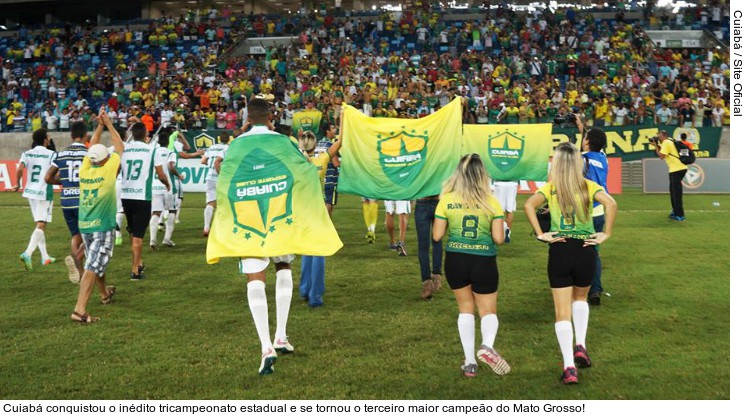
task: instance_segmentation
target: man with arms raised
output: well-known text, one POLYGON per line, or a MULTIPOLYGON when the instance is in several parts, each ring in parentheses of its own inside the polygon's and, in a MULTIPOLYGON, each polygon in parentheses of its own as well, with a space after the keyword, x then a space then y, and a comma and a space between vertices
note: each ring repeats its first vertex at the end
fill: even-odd
POLYGON ((102 305, 111 303, 116 289, 112 286, 106 286, 105 271, 113 253, 116 223, 116 179, 120 164, 120 156, 124 151, 124 144, 107 114, 102 110, 98 116, 99 124, 91 140, 91 145, 80 169, 79 229, 87 252, 84 272, 81 281, 76 305, 70 320, 84 324, 95 322, 100 319, 87 313, 87 305, 95 284, 100 291, 102 305), (111 153, 100 141, 103 125, 107 127, 110 133, 115 152, 111 153))

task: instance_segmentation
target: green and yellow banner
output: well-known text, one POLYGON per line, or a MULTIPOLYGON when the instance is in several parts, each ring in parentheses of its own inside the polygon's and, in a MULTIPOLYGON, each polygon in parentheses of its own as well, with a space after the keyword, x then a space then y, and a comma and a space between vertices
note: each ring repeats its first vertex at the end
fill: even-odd
POLYGON ((354 194, 370 198, 393 200, 407 200, 439 194, 443 182, 454 172, 461 154, 462 134, 462 109, 459 97, 433 114, 420 119, 373 118, 350 106, 344 105, 342 126, 343 142, 341 151, 343 160, 338 188, 339 192, 354 194))
POLYGON ((547 181, 548 165, 549 159, 552 149, 551 124, 507 125, 468 125, 463 125, 463 145, 462 154, 479 153, 492 179, 499 181, 516 181, 520 180, 547 181))
POLYGON ((318 180, 317 170, 286 136, 266 131, 266 133, 242 135, 231 142, 222 164, 217 186, 217 206, 206 251, 207 262, 211 264, 218 262, 223 257, 266 257, 296 254, 330 256, 341 248, 342 244, 326 210, 321 184, 318 180))
MULTIPOLYGON (((647 158, 656 158, 653 145, 648 139, 657 135, 660 129, 666 130, 670 137, 679 138, 684 133, 689 141, 693 143, 695 153, 697 158, 716 158, 719 148, 722 128, 710 127, 680 127, 664 125, 656 126, 629 125, 625 126, 607 126, 602 128, 607 135, 607 143, 606 154, 611 157, 620 157, 624 161, 632 161, 647 158)), ((577 129, 554 127, 552 132, 553 140, 553 146, 557 146, 561 142, 570 141, 577 144, 581 139, 577 129)))

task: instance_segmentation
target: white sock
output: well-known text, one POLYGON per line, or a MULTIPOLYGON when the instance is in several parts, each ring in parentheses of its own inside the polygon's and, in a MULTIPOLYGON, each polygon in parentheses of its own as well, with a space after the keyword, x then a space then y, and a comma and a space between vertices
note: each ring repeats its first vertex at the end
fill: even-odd
POLYGON ((370 224, 369 229, 369 231, 374 233, 375 231, 375 226, 377 226, 373 223, 374 224, 370 224))
POLYGON ((568 367, 575 367, 573 356, 573 328, 570 321, 560 321, 555 323, 555 330, 558 341, 563 359, 564 369, 568 367))
POLYGON ((159 218, 159 223, 164 223, 167 219, 169 215, 169 212, 167 211, 162 211, 159 218))
POLYGON ((476 364, 475 355, 475 319, 473 314, 460 313, 457 322, 461 342, 465 356, 465 364, 476 364))
POLYGON ((166 222, 166 225, 164 239, 166 241, 170 241, 172 238, 175 227, 175 216, 169 216, 169 217, 166 222))
POLYGON ((247 295, 248 303, 260 341, 262 348, 262 353, 273 347, 270 337, 269 330, 267 301, 265 289, 265 283, 259 280, 254 280, 247 283, 247 295))
POLYGON ((176 221, 179 221, 180 219, 180 215, 181 209, 180 205, 179 205, 176 212, 175 217, 176 215, 176 221))
POLYGON ((572 304, 572 311, 573 325, 575 329, 575 333, 576 345, 581 345, 586 347, 586 339, 589 317, 589 304, 585 301, 574 301, 572 304))
POLYGON ((494 348, 495 339, 498 331, 499 323, 498 319, 496 314, 490 314, 481 318, 480 324, 481 328, 482 340, 482 344, 487 346, 491 348, 494 348))
POLYGON ((125 217, 124 213, 117 213, 116 216, 116 222, 119 229, 120 234, 123 229, 123 222, 125 217))
POLYGON ((208 231, 210 230, 211 222, 214 210, 214 209, 211 205, 207 205, 205 208, 204 213, 204 231, 208 231))
POLYGON ((31 235, 29 243, 26 250, 24 252, 27 256, 31 257, 34 251, 38 246, 39 243, 44 235, 44 231, 40 229, 36 228, 31 235))
POLYGON ((292 273, 290 269, 277 270, 276 277, 276 302, 277 326, 275 335, 275 339, 286 339, 286 326, 290 309, 293 290, 292 273))
POLYGON ((150 242, 157 242, 158 227, 160 216, 158 215, 152 215, 150 222, 149 229, 150 227, 150 242))
POLYGON ((38 246, 40 253, 42 257, 42 261, 50 258, 48 252, 47 254, 46 243, 45 234, 43 230, 39 230, 41 233, 41 238, 38 244, 38 246))

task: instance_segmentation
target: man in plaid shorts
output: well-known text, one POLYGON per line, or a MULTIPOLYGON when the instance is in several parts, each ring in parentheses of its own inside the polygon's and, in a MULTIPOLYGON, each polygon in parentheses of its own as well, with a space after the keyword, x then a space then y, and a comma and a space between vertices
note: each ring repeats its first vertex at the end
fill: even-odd
POLYGON ((120 166, 120 157, 124 150, 123 141, 103 108, 97 119, 99 124, 91 140, 91 145, 79 169, 80 183, 79 217, 78 225, 81 232, 87 255, 76 306, 71 316, 72 321, 86 324, 98 321, 100 318, 94 317, 87 313, 87 305, 95 284, 100 292, 102 305, 111 303, 116 289, 112 286, 106 286, 105 271, 113 253, 115 237, 117 202, 116 195, 116 179, 120 166), (104 125, 109 129, 115 153, 109 153, 108 148, 99 143, 104 125))

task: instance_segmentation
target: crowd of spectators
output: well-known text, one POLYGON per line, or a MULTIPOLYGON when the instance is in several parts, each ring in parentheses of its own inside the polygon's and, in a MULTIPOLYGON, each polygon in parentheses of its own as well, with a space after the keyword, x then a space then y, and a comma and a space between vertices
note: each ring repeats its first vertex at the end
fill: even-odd
POLYGON ((647 38, 640 21, 629 21, 620 15, 610 20, 596 20, 592 13, 569 8, 519 13, 504 7, 484 11, 477 19, 459 19, 425 7, 399 12, 380 12, 362 19, 323 11, 299 17, 219 14, 215 9, 199 20, 192 15, 154 20, 145 27, 123 27, 104 30, 70 26, 33 33, 24 31, 0 44, 3 61, 0 101, 3 131, 24 131, 44 127, 51 131, 68 129, 72 122, 82 120, 91 125, 98 108, 105 104, 112 118, 123 126, 140 119, 153 131, 163 124, 175 124, 184 129, 232 129, 246 122, 245 100, 259 93, 274 95, 279 125, 290 126, 293 112, 312 106, 323 112, 325 125, 337 124, 341 102, 352 104, 373 117, 421 117, 434 112, 457 95, 467 98, 466 123, 525 123, 552 122, 570 113, 582 115, 586 125, 669 125, 720 126, 728 124, 729 57, 724 49, 659 49, 647 38), (261 55, 225 57, 225 51, 246 36, 280 36, 295 33, 294 43, 286 46, 267 46, 261 55))

